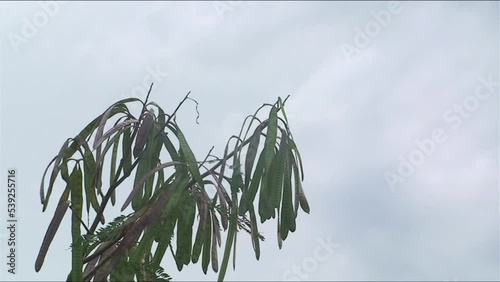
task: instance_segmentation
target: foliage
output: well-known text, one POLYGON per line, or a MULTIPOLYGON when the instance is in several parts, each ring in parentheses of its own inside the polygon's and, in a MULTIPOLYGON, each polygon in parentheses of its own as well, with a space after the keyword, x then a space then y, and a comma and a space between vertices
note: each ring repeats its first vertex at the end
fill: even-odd
POLYGON ((71 209, 72 269, 67 280, 76 281, 150 281, 169 281, 170 277, 160 265, 169 249, 179 271, 187 264, 200 262, 205 275, 210 264, 213 272, 219 272, 219 280, 223 281, 232 252, 235 267, 236 242, 239 231, 244 230, 250 235, 256 259, 260 256, 260 243, 264 238, 259 234, 256 211, 262 223, 272 218, 277 220, 278 244, 280 248, 290 232, 294 232, 299 207, 309 214, 309 206, 301 186, 304 178, 301 156, 290 131, 283 101, 279 98, 275 105, 265 104, 246 119, 238 136, 232 136, 226 145, 223 158, 217 158, 209 153, 203 161, 197 161, 183 133, 175 120, 176 112, 189 97, 189 92, 172 114, 166 114, 158 104, 148 101, 149 93, 144 102, 135 98, 124 99, 115 103, 92 121, 74 138, 68 139, 47 167, 43 175, 40 190, 41 203, 46 211, 58 174, 66 184, 44 238, 35 265, 35 270, 39 272, 54 237, 67 210, 71 209), (130 206, 133 212, 120 216, 105 225, 105 208, 116 204, 116 188, 135 171, 132 188, 117 191, 131 191, 121 208, 122 212, 130 206), (227 234, 223 256, 219 264, 218 250, 221 246, 221 227, 227 234), (137 119, 129 110, 130 103, 142 103, 142 111, 137 119), (260 111, 270 106, 268 118, 261 122, 257 116, 260 111), (105 159, 109 164, 109 187, 105 182, 105 159), (168 161, 162 162, 162 151, 168 152, 168 161), (207 186, 214 186, 216 192, 209 195, 207 186), (115 125, 105 131, 106 126, 113 120, 115 125), (52 164, 47 187, 45 178, 52 164))

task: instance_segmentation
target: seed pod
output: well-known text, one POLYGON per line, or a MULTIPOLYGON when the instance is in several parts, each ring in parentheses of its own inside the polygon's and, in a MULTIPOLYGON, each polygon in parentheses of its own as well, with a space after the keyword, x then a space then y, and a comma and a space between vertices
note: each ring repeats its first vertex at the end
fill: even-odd
POLYGON ((149 135, 153 125, 154 115, 154 110, 152 109, 148 109, 144 117, 137 134, 135 142, 135 146, 133 152, 134 157, 137 158, 139 154, 143 149, 145 145, 148 140, 149 135))
POLYGON ((43 264, 45 257, 50 246, 58 229, 63 218, 69 206, 70 202, 69 201, 65 201, 59 203, 55 211, 54 216, 51 221, 45 235, 36 260, 35 265, 35 272, 39 272, 43 264))

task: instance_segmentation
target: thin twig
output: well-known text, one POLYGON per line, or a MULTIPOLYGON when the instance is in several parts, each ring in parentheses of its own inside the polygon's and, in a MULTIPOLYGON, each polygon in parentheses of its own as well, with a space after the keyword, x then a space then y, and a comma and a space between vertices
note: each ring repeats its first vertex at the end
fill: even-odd
POLYGON ((181 106, 188 98, 188 97, 191 92, 192 91, 189 91, 184 98, 178 105, 174 111, 169 117, 166 122, 165 125, 169 125, 168 124, 173 117, 174 117, 181 106))
POLYGON ((202 168, 200 167, 203 166, 206 161, 207 163, 207 160, 210 155, 210 154, 214 148, 214 146, 212 146, 212 147, 209 151, 207 155, 204 160, 200 163, 198 168, 202 168))

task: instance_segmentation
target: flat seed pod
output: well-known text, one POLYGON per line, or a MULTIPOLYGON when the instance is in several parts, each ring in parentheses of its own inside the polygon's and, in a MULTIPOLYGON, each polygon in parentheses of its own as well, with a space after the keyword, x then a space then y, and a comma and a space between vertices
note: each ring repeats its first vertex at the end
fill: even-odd
POLYGON ((38 254, 35 265, 35 271, 38 272, 41 268, 43 264, 46 255, 49 247, 55 235, 66 212, 70 202, 68 201, 60 202, 55 211, 54 216, 51 221, 47 230, 38 254))
POLYGON ((152 109, 148 109, 147 113, 145 115, 138 131, 133 152, 134 157, 137 158, 139 154, 143 149, 148 139, 151 128, 152 129, 154 118, 154 110, 152 109))

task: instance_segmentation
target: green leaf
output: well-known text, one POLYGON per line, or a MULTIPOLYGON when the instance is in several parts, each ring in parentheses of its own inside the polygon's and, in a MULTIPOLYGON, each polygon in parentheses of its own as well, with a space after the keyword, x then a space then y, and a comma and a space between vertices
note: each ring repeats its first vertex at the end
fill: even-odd
MULTIPOLYGON (((112 269, 109 277, 111 282, 131 281, 135 281, 133 280, 135 274, 142 274, 143 277, 145 273, 140 273, 139 264, 128 261, 128 256, 124 256, 122 257, 121 257, 118 264, 112 269)), ((135 248, 131 248, 130 250, 132 253, 135 248)))

